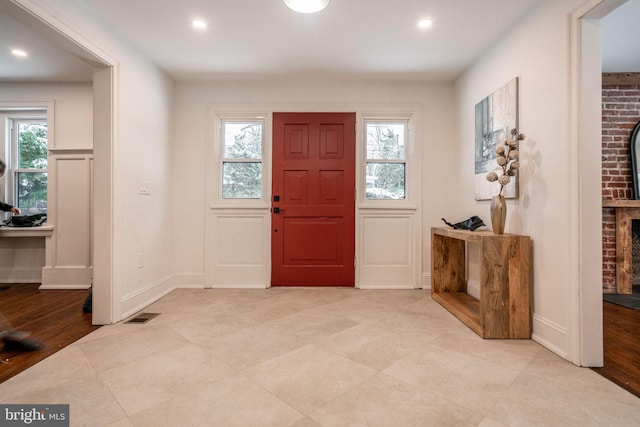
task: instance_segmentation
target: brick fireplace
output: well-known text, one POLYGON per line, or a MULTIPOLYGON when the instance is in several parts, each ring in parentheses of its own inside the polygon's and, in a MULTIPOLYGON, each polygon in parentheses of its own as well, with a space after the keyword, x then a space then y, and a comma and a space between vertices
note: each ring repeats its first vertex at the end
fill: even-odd
MULTIPOLYGON (((616 248, 617 243, 616 234, 616 216, 621 214, 617 211, 625 211, 636 208, 640 214, 640 200, 634 201, 630 156, 629 142, 632 130, 640 120, 640 73, 609 73, 603 75, 602 106, 602 157, 603 239, 603 293, 617 293, 617 267, 624 257, 616 248), (619 204, 628 205, 620 209, 619 204)), ((628 265, 621 268, 631 270, 631 259, 628 265)), ((623 290, 627 285, 621 284, 623 290)), ((625 241, 627 235, 625 230, 625 241)))
POLYGON ((616 273, 615 292, 621 294, 631 294, 634 281, 638 281, 638 271, 640 265, 638 265, 639 251, 638 243, 640 239, 638 232, 640 221, 640 200, 611 200, 607 201, 603 201, 603 208, 615 208, 616 259, 616 273))

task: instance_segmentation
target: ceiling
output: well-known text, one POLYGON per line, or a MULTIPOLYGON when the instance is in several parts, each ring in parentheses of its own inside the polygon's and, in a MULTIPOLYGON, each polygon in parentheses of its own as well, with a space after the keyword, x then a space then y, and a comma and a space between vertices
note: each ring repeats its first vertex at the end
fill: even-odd
POLYGON ((640 20, 640 0, 630 0, 612 12, 602 20, 601 25, 603 52, 602 50, 603 72, 640 72, 640 39, 638 36, 638 23, 640 20))
MULTIPOLYGON (((324 79, 328 78, 382 80, 451 81, 508 31, 517 28, 516 23, 536 5, 546 0, 332 0, 328 8, 315 15, 298 14, 286 8, 281 0, 187 0, 177 1, 137 0, 58 0, 78 3, 111 31, 143 53, 176 80, 249 79, 324 79), (203 31, 195 31, 189 24, 194 17, 205 20, 209 26, 203 31), (428 29, 418 29, 418 20, 431 18, 434 24, 428 29)), ((61 48, 48 37, 42 35, 17 14, 9 0, 0 0, 0 81, 91 81, 92 68, 85 60, 61 48), (28 58, 15 58, 8 50, 18 46, 29 52, 28 58)), ((621 21, 640 18, 640 0, 631 0, 621 8, 603 20, 604 59, 619 69, 630 59, 640 62, 640 55, 627 52, 614 55, 609 45, 639 48, 631 43, 619 43, 622 30, 633 30, 633 25, 621 21)))

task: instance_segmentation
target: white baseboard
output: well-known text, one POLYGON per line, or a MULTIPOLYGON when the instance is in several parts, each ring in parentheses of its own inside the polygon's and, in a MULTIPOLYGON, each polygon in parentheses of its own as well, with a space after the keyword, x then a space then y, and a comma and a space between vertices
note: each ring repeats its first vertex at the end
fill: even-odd
POLYGON ((546 348, 567 360, 566 342, 567 343, 566 329, 540 316, 533 313, 533 328, 532 339, 546 348))
POLYGON ((204 288, 204 273, 186 273, 176 273, 173 280, 176 288, 196 288, 194 289, 204 288))
POLYGON ((422 285, 422 289, 425 289, 430 290, 431 288, 431 283, 432 277, 431 273, 426 273, 421 276, 422 285))
POLYGON ((269 286, 258 284, 245 284, 247 285, 241 284, 215 284, 210 287, 213 289, 267 289, 269 286))
POLYGON ((402 285, 402 286, 380 285, 359 285, 358 287, 359 289, 368 290, 411 290, 416 289, 412 286, 402 285))
POLYGON ((0 282, 5 283, 42 283, 42 267, 12 267, 10 268, 0 268, 0 282))
POLYGON ((89 289, 91 285, 77 284, 61 284, 57 285, 53 284, 54 285, 42 285, 37 288, 40 290, 60 290, 89 289))
POLYGON ((87 289, 91 284, 93 273, 92 267, 78 267, 74 266, 64 267, 52 267, 46 266, 42 268, 42 285, 39 289, 87 289))
POLYGON ((185 284, 177 285, 173 288, 178 289, 205 289, 204 285, 200 284, 196 284, 188 283, 189 284, 185 284))
POLYGON ((470 281, 468 281, 467 286, 467 294, 477 299, 480 299, 480 284, 478 283, 474 283, 470 281))
POLYGON ((174 280, 175 275, 171 275, 154 282, 137 291, 124 296, 121 301, 121 319, 116 320, 123 320, 133 315, 142 310, 149 305, 163 297, 175 289, 174 280))

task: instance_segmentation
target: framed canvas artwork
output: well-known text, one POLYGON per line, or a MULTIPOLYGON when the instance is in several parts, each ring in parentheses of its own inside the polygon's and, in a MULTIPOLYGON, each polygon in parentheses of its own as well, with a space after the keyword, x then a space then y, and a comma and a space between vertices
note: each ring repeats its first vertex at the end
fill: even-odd
MULTIPOLYGON (((511 129, 518 128, 518 78, 514 78, 475 105, 475 200, 489 200, 500 192, 500 183, 486 181, 487 172, 501 170, 496 162, 496 147, 504 142, 510 135, 511 129)), ((518 198, 518 180, 516 175, 512 185, 507 185, 504 189, 503 195, 507 198, 518 198)))

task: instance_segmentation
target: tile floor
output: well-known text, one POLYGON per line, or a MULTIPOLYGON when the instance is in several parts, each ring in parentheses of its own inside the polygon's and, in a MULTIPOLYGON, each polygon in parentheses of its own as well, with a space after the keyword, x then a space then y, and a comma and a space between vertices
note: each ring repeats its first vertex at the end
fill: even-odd
POLYGON ((472 426, 640 426, 640 400, 592 371, 572 365, 530 340, 482 340, 431 299, 428 291, 370 291, 351 289, 274 288, 266 290, 176 290, 145 310, 162 314, 145 324, 119 324, 103 327, 26 371, 0 385, 0 403, 70 403, 72 426, 472 426))

